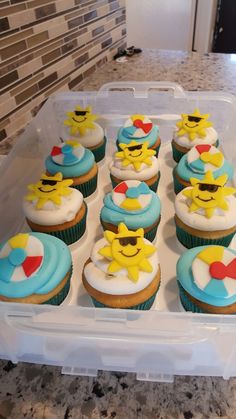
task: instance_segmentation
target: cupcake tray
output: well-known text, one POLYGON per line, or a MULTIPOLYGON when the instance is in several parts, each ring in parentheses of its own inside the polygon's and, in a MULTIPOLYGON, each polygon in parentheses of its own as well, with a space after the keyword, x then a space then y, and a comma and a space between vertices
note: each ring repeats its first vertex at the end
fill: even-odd
MULTIPOLYGON (((99 123, 104 127, 108 141, 105 159, 99 163, 98 190, 86 200, 88 207, 87 230, 82 239, 70 246, 73 260, 73 273, 70 292, 61 306, 26 305, 11 303, 0 303, 0 357, 15 362, 22 361, 62 366, 62 373, 96 376, 98 369, 135 372, 139 380, 172 381, 175 375, 205 375, 229 377, 236 376, 236 321, 234 316, 196 314, 184 312, 179 303, 175 269, 178 258, 185 249, 176 239, 174 221, 174 197, 172 171, 175 164, 172 158, 170 141, 175 124, 181 112, 191 112, 196 106, 204 113, 210 113, 226 156, 236 167, 236 150, 233 143, 236 130, 236 101, 233 96, 220 92, 185 92, 178 84, 165 82, 136 83, 130 82, 105 84, 99 92, 59 93, 48 100, 20 138, 8 157, 3 159, 0 169, 1 182, 0 187, 1 204, 0 209, 0 241, 18 232, 28 231, 21 208, 22 197, 25 193, 27 184, 35 182, 44 169, 44 159, 58 140, 66 111, 74 108, 78 103, 82 106, 92 105, 94 112, 100 115, 99 123), (162 281, 155 303, 150 311, 117 310, 94 307, 81 282, 81 273, 94 241, 101 237, 103 231, 98 220, 104 194, 111 190, 108 166, 115 148, 116 132, 129 115, 135 113, 143 113, 159 124, 162 143, 159 158, 161 177, 158 193, 162 203, 161 221, 155 243, 159 253, 162 281)), ((236 249, 236 239, 230 244, 236 249)))

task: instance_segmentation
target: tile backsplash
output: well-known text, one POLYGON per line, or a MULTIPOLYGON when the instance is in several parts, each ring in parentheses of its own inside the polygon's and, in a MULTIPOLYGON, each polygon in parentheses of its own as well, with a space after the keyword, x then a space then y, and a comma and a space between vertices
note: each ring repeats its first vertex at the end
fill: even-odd
POLYGON ((57 91, 76 90, 78 84, 108 60, 112 59, 118 48, 125 46, 126 36, 126 29, 125 0, 4 0, 0 0, 0 142, 12 136, 29 122, 37 110, 49 95, 57 91))

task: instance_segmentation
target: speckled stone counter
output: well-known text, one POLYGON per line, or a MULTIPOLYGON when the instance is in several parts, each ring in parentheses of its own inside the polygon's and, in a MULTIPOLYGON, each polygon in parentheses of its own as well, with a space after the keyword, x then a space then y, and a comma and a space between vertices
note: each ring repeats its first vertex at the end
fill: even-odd
MULTIPOLYGON (((222 378, 200 377, 177 377, 172 384, 144 382, 136 381, 135 374, 100 372, 97 378, 66 376, 61 375, 61 368, 57 367, 28 364, 21 364, 15 365, 7 361, 0 361, 0 419, 8 418, 67 419, 72 418, 81 419, 104 419, 109 418, 126 419, 146 418, 179 419, 236 418, 236 378, 225 382, 222 378)), ((113 62, 100 69, 79 87, 84 90, 98 90, 102 84, 112 81, 131 80, 166 80, 180 83, 186 90, 223 90, 236 94, 236 55, 209 54, 202 56, 196 53, 188 53, 177 51, 157 51, 151 50, 130 58, 127 62, 121 63, 113 62)), ((0 153, 5 154, 9 151, 15 139, 0 144, 0 153)))

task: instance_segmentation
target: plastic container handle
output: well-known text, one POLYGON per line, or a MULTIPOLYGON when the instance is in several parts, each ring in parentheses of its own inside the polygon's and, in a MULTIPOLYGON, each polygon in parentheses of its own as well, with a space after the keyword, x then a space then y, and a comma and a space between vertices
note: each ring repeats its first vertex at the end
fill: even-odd
POLYGON ((102 93, 102 94, 107 93, 112 90, 133 90, 135 97, 148 97, 148 91, 153 89, 158 90, 172 90, 175 97, 180 97, 184 98, 186 96, 184 90, 181 85, 173 82, 163 81, 140 82, 130 81, 123 81, 119 82, 112 82, 104 84, 98 91, 98 95, 102 93))

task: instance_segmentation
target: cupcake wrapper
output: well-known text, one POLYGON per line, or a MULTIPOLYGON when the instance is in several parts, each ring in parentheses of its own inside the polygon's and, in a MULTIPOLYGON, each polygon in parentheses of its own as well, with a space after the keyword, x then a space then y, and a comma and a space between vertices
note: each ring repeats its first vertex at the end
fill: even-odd
POLYGON ((102 144, 96 148, 92 149, 91 150, 94 155, 95 159, 96 163, 97 162, 101 161, 104 157, 105 156, 105 152, 107 140, 106 136, 104 136, 104 140, 102 144))
POLYGON ((71 268, 71 273, 65 285, 59 293, 53 297, 43 303, 43 304, 60 305, 64 300, 68 294, 70 287, 70 281, 72 274, 72 270, 71 268))
POLYGON ((175 174, 175 168, 173 171, 173 176, 174 188, 175 194, 177 194, 186 187, 183 185, 176 179, 175 174))
MULTIPOLYGON (((156 153, 155 157, 158 158, 158 156, 160 149, 161 144, 160 144, 156 147, 152 149, 156 151, 156 153)), ((116 140, 116 145, 118 150, 121 151, 121 148, 119 146, 119 142, 120 141, 116 140)))
POLYGON ((228 247, 235 233, 232 233, 224 237, 222 237, 215 239, 210 239, 202 238, 192 235, 189 233, 185 231, 177 225, 176 226, 176 233, 177 237, 181 244, 182 244, 187 248, 191 248, 199 246, 208 245, 219 245, 223 246, 228 247))
POLYGON ((218 138, 215 144, 215 147, 219 147, 219 140, 218 138))
POLYGON ((183 307, 186 311, 190 311, 196 313, 204 313, 204 311, 199 307, 192 302, 187 296, 184 289, 180 284, 178 281, 178 283, 179 291, 181 303, 183 307))
MULTIPOLYGON (((136 310, 149 310, 152 306, 154 302, 157 292, 155 292, 150 298, 142 303, 139 304, 131 307, 125 307, 125 309, 136 310)), ((99 302, 93 298, 92 299, 93 303, 95 307, 100 308, 114 308, 105 305, 99 302)))
POLYGON ((94 193, 97 187, 97 181, 98 175, 96 175, 88 181, 84 183, 77 185, 72 185, 72 187, 78 190, 82 193, 83 197, 85 198, 89 196, 93 193, 94 193))
MULTIPOLYGON (((155 192, 157 192, 158 187, 160 179, 160 173, 159 171, 159 176, 157 180, 153 184, 149 185, 148 185, 151 190, 155 192)), ((110 173, 110 177, 113 189, 123 180, 119 180, 119 182, 116 182, 111 174, 110 173)))

